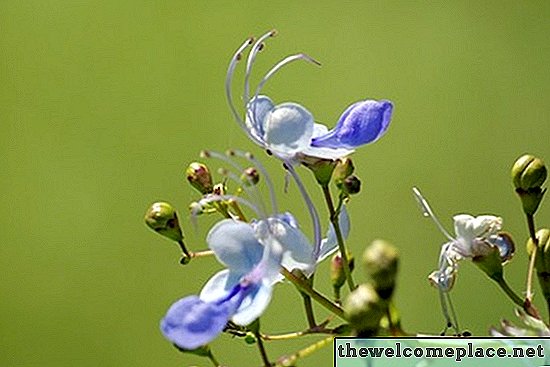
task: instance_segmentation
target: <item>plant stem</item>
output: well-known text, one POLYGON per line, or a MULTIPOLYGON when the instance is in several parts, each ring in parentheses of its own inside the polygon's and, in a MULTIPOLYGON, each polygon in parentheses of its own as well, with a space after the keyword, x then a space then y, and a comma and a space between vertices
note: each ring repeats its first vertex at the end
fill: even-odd
POLYGON ((220 364, 214 356, 211 350, 209 350, 207 356, 208 358, 212 363, 215 367, 219 367, 221 366, 220 364))
POLYGON ((322 188, 326 203, 329 211, 330 221, 332 223, 336 236, 341 257, 342 261, 342 264, 347 284, 351 292, 355 289, 355 285, 351 273, 350 266, 344 241, 339 224, 339 213, 335 210, 331 194, 328 185, 322 185, 322 188))
POLYGON ((306 294, 302 294, 307 319, 309 327, 312 328, 316 326, 316 322, 313 310, 311 297, 310 296, 306 294))
POLYGON ((211 250, 202 250, 204 251, 193 252, 190 254, 191 258, 195 258, 206 257, 214 255, 214 252, 211 250))
POLYGON ((254 333, 256 337, 257 344, 265 367, 271 367, 272 365, 268 358, 267 353, 265 349, 261 335, 259 331, 254 333))
POLYGON ((306 282, 293 274, 285 268, 281 268, 281 273, 301 291, 310 297, 317 302, 326 309, 340 318, 346 320, 343 309, 339 306, 335 304, 328 299, 323 295, 315 290, 306 282))
POLYGON ((529 231, 529 235, 535 246, 535 247, 531 255, 528 268, 526 290, 526 299, 530 303, 533 295, 532 290, 533 276, 535 268, 535 263, 536 255, 538 251, 538 240, 536 236, 534 217, 532 214, 526 214, 526 217, 529 231))
POLYGON ((524 308, 524 302, 510 287, 503 277, 502 276, 497 278, 497 277, 493 278, 505 293, 514 303, 520 307, 524 308))
POLYGON ((332 344, 334 336, 330 336, 317 342, 305 348, 300 350, 292 355, 280 358, 275 367, 280 367, 295 366, 298 359, 308 356, 320 349, 328 345, 332 344))

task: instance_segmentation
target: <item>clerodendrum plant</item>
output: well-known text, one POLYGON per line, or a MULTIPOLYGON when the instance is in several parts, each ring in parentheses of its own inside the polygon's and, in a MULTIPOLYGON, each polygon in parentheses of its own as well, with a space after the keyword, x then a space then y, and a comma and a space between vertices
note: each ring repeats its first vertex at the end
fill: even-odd
MULTIPOLYGON (((331 343, 335 336, 416 335, 402 330, 399 314, 392 300, 398 266, 398 253, 394 246, 383 240, 374 241, 363 253, 362 263, 369 280, 357 286, 353 277, 354 259, 345 242, 350 230, 350 221, 346 207, 351 197, 360 192, 360 181, 354 174, 354 166, 349 156, 360 146, 375 142, 387 132, 392 117, 393 105, 390 101, 368 99, 355 102, 346 108, 333 129, 316 122, 310 110, 294 102, 275 103, 261 92, 267 81, 285 66, 298 60, 320 64, 309 56, 301 53, 285 57, 269 70, 255 87, 251 86, 250 80, 256 59, 268 39, 276 35, 273 30, 256 39, 247 39, 230 59, 225 85, 227 100, 234 119, 250 139, 282 164, 298 188, 312 223, 313 232, 311 237, 303 233, 294 215, 279 208, 274 185, 266 169, 252 154, 234 149, 223 154, 212 151, 202 151, 202 159, 216 159, 226 166, 219 169, 220 180, 215 182, 208 165, 197 162, 191 163, 186 171, 188 182, 201 194, 190 206, 192 219, 207 215, 220 215, 220 219, 209 231, 206 238, 208 249, 192 252, 184 242, 176 210, 166 202, 153 203, 144 218, 149 227, 178 244, 182 252, 181 264, 186 265, 195 259, 213 255, 224 268, 211 276, 198 294, 185 296, 171 305, 159 324, 162 334, 180 350, 208 358, 216 366, 221 366, 208 344, 224 333, 257 345, 263 366, 293 366, 302 358, 331 343), (269 305, 275 287, 286 280, 296 286, 303 305, 308 327, 287 334, 271 335, 260 330, 260 318, 269 305), (306 349, 273 360, 269 355, 264 342, 297 338, 307 334, 325 335, 322 339, 306 349), (312 172, 321 189, 329 214, 325 236, 318 212, 298 173, 301 165, 312 172), (331 296, 320 292, 313 282, 318 263, 331 256, 331 296), (236 104, 233 95, 235 71, 246 53, 241 106, 236 104), (319 322, 314 314, 314 303, 333 315, 319 322), (260 180, 267 186, 269 201, 263 198, 265 190, 259 190, 260 180), (342 298, 344 286, 349 290, 342 298)), ((417 188, 413 192, 425 216, 432 218, 447 240, 442 246, 437 269, 428 278, 439 291, 446 331, 450 328, 456 336, 462 334, 449 295, 457 276, 459 260, 470 259, 498 284, 507 296, 522 309, 521 317, 527 326, 536 324, 541 334, 549 331, 532 302, 532 275, 536 269, 545 296, 550 305, 550 285, 544 274, 550 273, 550 256, 545 256, 550 244, 550 230, 535 230, 534 215, 545 192, 541 187, 546 178, 546 168, 540 159, 527 155, 520 158, 512 170, 513 179, 527 219, 530 237, 528 248, 531 259, 529 266, 526 299, 519 297, 504 280, 502 265, 512 258, 514 246, 511 236, 502 231, 502 218, 490 215, 474 216, 463 214, 454 217, 455 237, 447 232, 417 188)), ((501 331, 493 329, 493 333, 526 335, 529 330, 504 322, 501 331)))

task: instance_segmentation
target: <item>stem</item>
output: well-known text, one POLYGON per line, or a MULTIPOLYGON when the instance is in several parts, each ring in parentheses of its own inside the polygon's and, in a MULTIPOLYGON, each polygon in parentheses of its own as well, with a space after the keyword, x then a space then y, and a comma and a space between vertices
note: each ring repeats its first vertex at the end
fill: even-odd
POLYGON ((510 287, 502 276, 494 278, 493 278, 509 298, 517 305, 523 308, 524 306, 524 302, 510 287))
POLYGON ((340 253, 341 255, 344 272, 349 289, 352 291, 356 288, 352 277, 348 258, 346 249, 344 241, 339 224, 339 216, 334 207, 330 191, 328 185, 322 185, 323 193, 328 207, 330 218, 330 222, 332 223, 336 236, 340 253))
POLYGON ((181 239, 177 241, 177 242, 181 249, 184 256, 190 258, 191 256, 185 245, 185 242, 184 244, 183 239, 181 239))
POLYGON ((343 309, 339 306, 335 304, 328 299, 323 295, 315 290, 306 282, 296 276, 286 269, 281 267, 281 273, 301 291, 313 299, 326 309, 340 318, 346 320, 343 309))
POLYGON ((534 220, 534 216, 531 214, 526 214, 526 216, 529 232, 530 237, 533 242, 535 246, 533 253, 531 255, 528 268, 526 290, 526 300, 530 303, 533 295, 532 290, 533 276, 535 267, 535 263, 536 255, 538 251, 538 240, 536 237, 535 225, 534 220))
POLYGON ((333 329, 328 329, 324 327, 314 327, 306 330, 288 333, 272 335, 266 335, 262 334, 262 339, 267 341, 284 340, 294 339, 305 335, 318 334, 333 334, 335 333, 333 329))
POLYGON ((306 357, 310 355, 320 349, 328 345, 332 344, 334 336, 330 336, 317 342, 289 356, 281 357, 275 366, 276 367, 280 367, 295 366, 297 360, 301 358, 306 357))
POLYGON ((259 350, 265 367, 269 367, 272 366, 271 362, 270 362, 265 349, 261 335, 258 331, 254 333, 256 337, 258 348, 259 350))
POLYGON ((240 220, 244 222, 247 222, 245 214, 244 214, 236 200, 229 200, 228 203, 231 208, 235 213, 239 219, 240 220))
POLYGON ((312 328, 316 326, 316 322, 313 310, 311 297, 310 296, 306 294, 302 294, 303 298, 306 315, 309 327, 312 328))
POLYGON ((215 367, 219 367, 221 366, 220 364, 214 356, 211 350, 209 350, 207 356, 208 358, 212 363, 215 367))
POLYGON ((193 252, 189 255, 193 258, 207 257, 210 256, 214 255, 214 251, 210 250, 202 250, 204 251, 193 252))

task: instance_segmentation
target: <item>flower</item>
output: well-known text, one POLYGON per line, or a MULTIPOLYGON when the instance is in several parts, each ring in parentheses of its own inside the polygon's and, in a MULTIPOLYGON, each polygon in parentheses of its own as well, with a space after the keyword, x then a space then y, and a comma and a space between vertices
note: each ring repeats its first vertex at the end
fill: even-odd
MULTIPOLYGON (((165 337, 180 348, 189 350, 197 348, 210 342, 223 331, 228 321, 243 326, 250 324, 264 312, 270 302, 273 286, 283 278, 279 272, 282 266, 290 271, 300 269, 307 275, 311 274, 317 264, 336 250, 337 242, 334 229, 330 225, 326 237, 312 245, 300 229, 295 218, 289 213, 267 215, 262 208, 266 206, 260 202, 258 206, 239 196, 209 194, 197 203, 199 207, 215 201, 234 200, 251 208, 260 218, 249 223, 234 219, 224 219, 214 225, 209 232, 206 240, 218 261, 227 267, 217 273, 208 280, 199 294, 185 297, 175 302, 168 310, 160 325, 161 330, 165 337)), ((338 218, 344 237, 349 233, 349 218, 344 206, 338 218)), ((237 151, 233 153, 253 161, 262 172, 266 182, 271 186, 269 177, 262 166, 250 155, 237 151)), ((215 156, 237 167, 235 162, 214 152, 209 152, 209 156, 215 156)), ((249 193, 258 194, 254 185, 243 185, 242 189, 249 193)), ((273 209, 276 213, 275 200, 272 196, 273 209)), ((238 177, 228 176, 237 182, 238 177)))
POLYGON ((514 251, 513 244, 505 234, 498 233, 502 230, 502 218, 490 215, 483 215, 476 217, 466 214, 461 214, 453 217, 456 237, 451 237, 449 242, 445 243, 442 247, 439 260, 439 269, 430 274, 429 279, 433 284, 443 291, 449 291, 454 284, 458 267, 458 262, 463 259, 477 259, 489 256, 493 250, 497 248, 501 263, 503 263, 512 257, 514 251))
POLYGON ((294 61, 303 60, 320 65, 317 61, 305 54, 297 54, 286 57, 267 72, 256 88, 254 94, 250 96, 250 76, 257 54, 263 47, 265 40, 275 35, 275 31, 271 31, 260 37, 254 44, 252 38, 245 41, 233 56, 229 65, 225 84, 227 98, 234 117, 241 127, 254 142, 281 159, 290 162, 307 158, 334 160, 351 154, 355 148, 375 141, 382 137, 388 129, 394 105, 389 101, 364 100, 350 105, 341 116, 335 128, 329 131, 327 127, 314 121, 313 115, 304 107, 299 104, 291 102, 275 104, 269 97, 259 94, 266 82, 284 66, 294 61), (243 99, 246 117, 242 118, 234 104, 231 89, 234 71, 238 61, 242 58, 242 54, 251 44, 252 46, 247 58, 244 85, 243 99))

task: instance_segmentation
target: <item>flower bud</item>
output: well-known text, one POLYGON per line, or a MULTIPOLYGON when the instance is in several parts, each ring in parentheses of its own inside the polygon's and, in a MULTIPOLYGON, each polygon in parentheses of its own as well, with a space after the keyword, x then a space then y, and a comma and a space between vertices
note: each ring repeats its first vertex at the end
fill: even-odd
POLYGON ((260 175, 258 171, 255 167, 247 167, 243 172, 240 178, 242 183, 246 186, 252 186, 258 184, 258 183, 260 179, 260 175))
POLYGON ((322 186, 327 186, 331 180, 333 172, 336 166, 336 161, 324 159, 318 159, 311 157, 312 158, 302 160, 303 164, 312 171, 318 183, 322 186))
POLYGON ((212 193, 216 195, 222 196, 226 194, 225 193, 226 189, 224 184, 223 183, 219 183, 213 186, 212 193))
POLYGON ((359 335, 364 336, 371 336, 375 335, 378 329, 381 318, 384 316, 386 308, 385 303, 379 296, 374 288, 368 284, 361 284, 344 299, 343 307, 346 318, 359 335))
POLYGON ((344 181, 347 177, 353 174, 355 168, 351 159, 349 158, 342 158, 338 163, 334 171, 333 175, 336 186, 341 189, 344 181))
POLYGON ((345 178, 342 185, 342 190, 345 194, 352 195, 359 193, 361 188, 361 181, 356 176, 352 175, 345 178))
POLYGON ((512 176, 514 185, 516 189, 520 189, 525 191, 542 186, 547 177, 547 169, 541 159, 528 154, 526 154, 517 159, 512 168, 512 176))
MULTIPOLYGON (((330 269, 330 277, 333 287, 338 289, 342 287, 345 283, 346 277, 343 266, 343 262, 342 257, 340 252, 338 252, 331 258, 330 269)), ((347 250, 347 257, 350 269, 351 272, 354 268, 354 259, 352 254, 347 250)))
POLYGON ((398 269, 399 255, 395 246, 384 240, 379 239, 372 242, 371 245, 366 248, 363 254, 362 260, 365 271, 371 280, 374 287, 382 299, 389 299, 394 291, 398 269))
POLYGON ((545 181, 547 177, 547 169, 541 159, 528 154, 519 158, 514 164, 512 168, 512 177, 516 192, 521 199, 524 212, 527 215, 534 215, 538 208, 546 190, 547 189, 542 189, 542 185, 545 181))
POLYGON ((537 231, 536 236, 538 242, 538 246, 534 243, 532 239, 528 239, 526 247, 530 257, 537 248, 537 252, 535 260, 535 266, 540 284, 544 295, 547 300, 550 298, 550 229, 545 228, 537 231))
POLYGON ((178 216, 174 208, 169 204, 165 202, 156 202, 150 206, 145 215, 145 222, 151 229, 164 236, 177 242, 181 241, 183 238, 183 234, 179 224, 178 216))
POLYGON ((213 188, 212 178, 209 170, 207 166, 201 163, 193 162, 188 167, 186 171, 186 175, 187 179, 192 186, 194 188, 202 194, 204 195, 212 192, 213 188))

